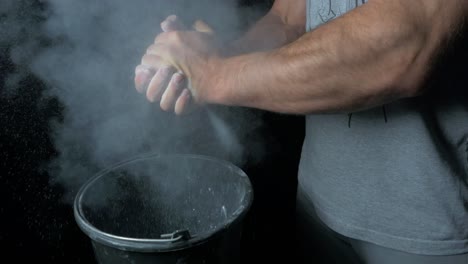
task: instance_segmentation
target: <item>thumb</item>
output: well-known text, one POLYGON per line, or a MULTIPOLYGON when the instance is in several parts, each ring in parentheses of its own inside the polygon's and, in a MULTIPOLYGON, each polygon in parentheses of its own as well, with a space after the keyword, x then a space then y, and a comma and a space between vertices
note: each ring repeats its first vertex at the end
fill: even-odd
POLYGON ((210 34, 214 34, 215 33, 213 29, 208 24, 201 20, 197 20, 193 25, 193 29, 199 32, 210 34))

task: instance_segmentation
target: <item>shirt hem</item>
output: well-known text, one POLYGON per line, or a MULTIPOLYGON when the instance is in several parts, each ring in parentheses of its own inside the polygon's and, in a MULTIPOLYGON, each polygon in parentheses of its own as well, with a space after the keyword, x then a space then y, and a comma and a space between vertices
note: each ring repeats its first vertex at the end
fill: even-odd
MULTIPOLYGON (((448 240, 440 241, 416 239, 392 235, 346 223, 340 220, 336 216, 320 207, 316 202, 313 202, 314 207, 318 217, 324 224, 334 231, 344 236, 354 239, 360 240, 381 246, 413 254, 438 256, 449 255, 456 255, 468 253, 468 240, 448 240)), ((305 193, 310 201, 314 201, 306 191, 305 193)))

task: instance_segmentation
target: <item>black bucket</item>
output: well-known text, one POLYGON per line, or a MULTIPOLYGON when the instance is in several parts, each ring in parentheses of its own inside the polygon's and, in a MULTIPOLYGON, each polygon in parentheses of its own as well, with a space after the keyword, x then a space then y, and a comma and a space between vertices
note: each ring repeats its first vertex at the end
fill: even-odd
POLYGON ((238 263, 242 220, 249 209, 253 198, 253 193, 249 179, 243 171, 230 163, 209 157, 192 155, 152 155, 134 159, 117 165, 95 176, 82 187, 75 200, 74 209, 76 221, 85 234, 90 237, 98 263, 107 264, 133 263, 137 264, 162 263, 238 263))

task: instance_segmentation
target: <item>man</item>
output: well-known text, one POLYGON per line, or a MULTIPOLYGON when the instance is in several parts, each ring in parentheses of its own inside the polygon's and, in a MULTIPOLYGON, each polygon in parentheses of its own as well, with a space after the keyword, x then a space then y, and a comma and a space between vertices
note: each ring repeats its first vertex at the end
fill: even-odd
MULTIPOLYGON (((193 105, 216 104, 251 107, 282 113, 307 115, 306 133, 299 172, 298 203, 306 240, 316 215, 330 238, 353 261, 375 264, 396 263, 437 263, 468 264, 468 102, 463 88, 453 81, 438 82, 434 79, 437 63, 458 40, 468 15, 468 0, 371 0, 367 1, 313 0, 277 0, 269 13, 227 51, 221 50, 211 29, 202 22, 196 22, 193 31, 176 31, 183 29, 175 17, 170 17, 161 25, 166 32, 158 36, 136 69, 136 87, 141 92, 145 92, 150 102, 160 102, 162 109, 181 114, 193 105)), ((309 253, 314 249, 304 239, 302 245, 309 253)))

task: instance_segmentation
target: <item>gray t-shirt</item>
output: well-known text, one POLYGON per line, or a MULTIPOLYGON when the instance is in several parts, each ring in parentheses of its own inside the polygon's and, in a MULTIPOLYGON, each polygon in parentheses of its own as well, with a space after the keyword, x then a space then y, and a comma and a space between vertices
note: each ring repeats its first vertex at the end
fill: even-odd
MULTIPOLYGON (((443 87, 436 87, 445 95, 439 96, 425 95, 410 99, 406 99, 377 108, 351 114, 328 114, 307 116, 306 133, 300 165, 299 185, 312 201, 319 216, 330 228, 343 235, 395 249, 417 254, 442 255, 468 253, 468 98, 456 92, 466 88, 467 84, 460 88, 451 82, 445 82, 443 87)), ((361 0, 308 0, 307 30, 312 30, 316 27, 337 17, 361 4, 361 0)))

